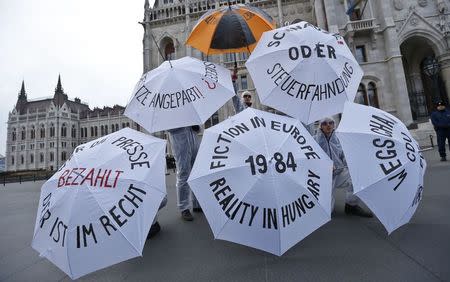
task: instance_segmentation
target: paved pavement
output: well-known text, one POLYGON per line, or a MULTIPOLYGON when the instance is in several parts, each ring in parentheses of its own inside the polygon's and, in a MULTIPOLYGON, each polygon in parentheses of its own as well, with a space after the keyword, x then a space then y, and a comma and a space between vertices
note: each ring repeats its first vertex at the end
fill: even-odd
MULTIPOLYGON (((85 281, 304 281, 450 281, 450 162, 442 163, 438 161, 437 151, 424 152, 428 163, 423 200, 411 222, 388 236, 378 220, 346 216, 343 212, 343 192, 338 195, 336 207, 337 213, 333 219, 280 257, 240 245, 214 239, 203 214, 195 214, 194 222, 185 222, 180 219, 175 202, 175 178, 173 174, 167 177, 169 200, 167 207, 161 211, 159 220, 163 230, 152 240, 147 242, 142 257, 129 260, 85 276, 79 279, 85 281)), ((12 184, 0 187, 0 281, 71 281, 66 275, 47 260, 41 257, 30 247, 36 213, 41 182, 12 184)))

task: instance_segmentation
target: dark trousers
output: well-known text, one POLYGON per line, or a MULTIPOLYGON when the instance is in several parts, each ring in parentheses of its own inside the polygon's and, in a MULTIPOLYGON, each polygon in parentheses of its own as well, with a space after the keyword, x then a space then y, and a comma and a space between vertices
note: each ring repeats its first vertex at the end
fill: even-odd
POLYGON ((447 139, 448 140, 449 146, 449 151, 450 149, 450 129, 440 129, 436 131, 437 137, 438 150, 441 157, 446 157, 445 143, 447 139))

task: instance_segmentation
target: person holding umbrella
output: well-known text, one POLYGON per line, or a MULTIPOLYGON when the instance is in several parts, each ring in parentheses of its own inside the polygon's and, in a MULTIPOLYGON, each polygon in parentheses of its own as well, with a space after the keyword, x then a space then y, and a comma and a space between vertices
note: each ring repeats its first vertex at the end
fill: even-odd
POLYGON ((196 125, 192 126, 184 127, 168 130, 171 143, 171 147, 175 158, 177 174, 176 186, 177 192, 177 206, 180 210, 182 219, 189 221, 193 221, 193 217, 190 211, 192 197, 192 201, 193 211, 197 212, 201 212, 202 210, 191 190, 187 182, 189 176, 197 154, 199 146, 198 132, 200 131, 200 127, 196 125))
MULTIPOLYGON (((335 121, 330 116, 321 120, 319 124, 319 129, 314 137, 314 138, 333 162, 333 176, 332 181, 333 191, 337 188, 346 188, 345 207, 345 213, 349 215, 354 215, 364 217, 373 217, 373 215, 370 211, 366 211, 359 206, 359 200, 353 193, 353 187, 342 148, 338 139, 334 133, 335 125, 335 121)), ((334 208, 334 196, 332 199, 332 208, 334 208)))
POLYGON ((431 116, 431 120, 433 125, 436 132, 437 138, 438 148, 441 159, 441 161, 446 161, 446 156, 445 143, 447 139, 449 143, 449 149, 450 147, 450 111, 446 107, 444 101, 440 101, 436 103, 436 109, 438 110, 432 112, 431 116))

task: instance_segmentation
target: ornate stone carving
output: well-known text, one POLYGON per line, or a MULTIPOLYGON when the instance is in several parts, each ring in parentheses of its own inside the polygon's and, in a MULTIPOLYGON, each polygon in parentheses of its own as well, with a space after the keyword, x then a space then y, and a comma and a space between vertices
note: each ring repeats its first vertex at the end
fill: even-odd
POLYGON ((403 9, 404 7, 403 0, 394 0, 394 8, 399 11, 403 9))
POLYGON ((418 0, 418 4, 420 7, 424 7, 428 5, 428 1, 426 0, 418 0))
POLYGON ((412 18, 411 16, 410 23, 412 26, 417 26, 419 22, 419 19, 417 17, 413 16, 412 18))

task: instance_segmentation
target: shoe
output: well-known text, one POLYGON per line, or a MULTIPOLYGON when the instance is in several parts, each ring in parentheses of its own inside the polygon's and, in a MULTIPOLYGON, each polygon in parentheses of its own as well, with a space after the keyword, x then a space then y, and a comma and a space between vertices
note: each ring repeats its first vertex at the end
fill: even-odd
POLYGON ((193 208, 193 212, 202 213, 203 212, 202 208, 193 208))
POLYGON ((187 209, 181 212, 181 214, 182 218, 186 221, 193 221, 194 218, 193 218, 192 214, 191 214, 189 209, 187 209))
POLYGON ((441 157, 440 161, 447 161, 446 158, 447 157, 441 157))
POLYGON ((345 204, 345 213, 348 215, 352 215, 359 216, 363 217, 372 218, 373 216, 372 212, 368 211, 365 211, 364 209, 357 205, 353 206, 348 204, 345 204))
POLYGON ((146 240, 150 239, 156 235, 156 234, 160 232, 161 228, 158 222, 155 222, 151 227, 148 234, 146 240))

